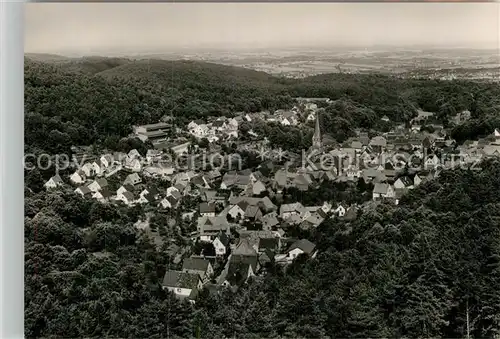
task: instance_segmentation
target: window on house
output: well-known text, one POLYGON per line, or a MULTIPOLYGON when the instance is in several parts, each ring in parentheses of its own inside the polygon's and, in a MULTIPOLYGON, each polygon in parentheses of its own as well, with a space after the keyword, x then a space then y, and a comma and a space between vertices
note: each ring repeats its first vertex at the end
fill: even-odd
POLYGON ((177 292, 179 293, 183 290, 181 288, 177 288, 177 292))

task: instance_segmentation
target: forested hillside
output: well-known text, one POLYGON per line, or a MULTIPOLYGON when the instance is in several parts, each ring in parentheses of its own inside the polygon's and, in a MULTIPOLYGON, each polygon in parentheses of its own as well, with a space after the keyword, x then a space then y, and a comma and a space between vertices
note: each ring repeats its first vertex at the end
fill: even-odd
MULTIPOLYGON (((331 338, 364 337, 433 337, 464 338, 467 333, 467 317, 471 337, 493 337, 500 334, 500 219, 500 161, 490 160, 481 164, 482 171, 466 170, 443 171, 436 179, 421 184, 402 198, 398 206, 383 204, 362 212, 355 221, 328 219, 306 237, 317 245, 319 253, 314 261, 300 257, 284 271, 271 266, 267 275, 258 277, 235 293, 228 290, 218 296, 203 292, 194 305, 179 301, 162 290, 160 283, 166 269, 174 264, 166 250, 173 237, 179 244, 184 240, 166 225, 171 218, 188 234, 181 219, 158 211, 153 224, 166 242, 158 248, 150 238, 135 229, 134 223, 144 216, 144 208, 102 203, 94 199, 82 199, 68 187, 53 191, 43 190, 44 177, 38 170, 30 171, 25 180, 25 337, 77 338, 331 338)), ((387 115, 393 122, 405 122, 416 113, 417 108, 435 112, 441 120, 467 108, 473 114, 470 121, 455 128, 453 133, 458 140, 477 137, 497 125, 500 91, 496 85, 459 81, 405 80, 376 75, 325 75, 298 80, 287 80, 244 69, 197 62, 142 61, 138 62, 98 60, 99 65, 46 63, 27 59, 25 65, 25 151, 67 152, 71 145, 101 144, 112 149, 120 146, 119 140, 130 133, 132 124, 157 122, 164 114, 172 114, 177 125, 211 115, 231 115, 240 111, 252 112, 291 107, 294 97, 329 97, 337 102, 325 109, 321 128, 340 140, 349 135, 355 127, 377 128, 381 117, 387 115)), ((310 139, 309 131, 257 126, 278 143, 299 143, 310 139)), ((340 194, 324 186, 314 196, 304 194, 311 203, 320 203, 330 192, 333 200, 340 194)))
POLYGON ((470 333, 475 337, 493 337, 500 327, 500 236, 500 208, 497 195, 500 188, 500 162, 484 163, 482 172, 459 170, 443 173, 440 177, 413 190, 398 206, 382 205, 351 223, 335 220, 326 221, 311 237, 316 240, 320 252, 316 261, 296 261, 284 274, 278 269, 234 294, 230 292, 220 296, 202 296, 195 306, 181 303, 165 294, 158 285, 168 262, 168 256, 154 247, 149 239, 137 236, 131 224, 137 219, 138 211, 79 199, 70 192, 28 194, 26 198, 26 265, 26 337, 156 337, 206 338, 236 337, 240 338, 399 337, 465 337, 467 316, 471 319, 470 333))
POLYGON ((341 135, 332 135, 337 138, 349 136, 356 127, 373 128, 385 114, 394 122, 406 122, 416 114, 417 108, 437 113, 442 120, 465 109, 472 111, 472 119, 464 126, 459 126, 454 133, 455 138, 461 141, 470 138, 475 138, 497 123, 497 117, 500 110, 500 88, 493 84, 458 81, 447 81, 400 79, 379 75, 328 74, 297 80, 276 78, 264 73, 241 68, 200 62, 152 60, 128 61, 123 59, 87 58, 63 62, 44 63, 27 58, 25 64, 25 110, 26 150, 42 150, 53 153, 65 151, 73 144, 86 145, 103 142, 110 148, 115 147, 119 139, 129 134, 133 124, 154 123, 167 113, 173 115, 180 126, 194 119, 215 115, 231 116, 236 112, 253 112, 291 107, 294 97, 328 97, 334 100, 343 99, 337 106, 329 108, 322 122, 324 130, 334 133, 338 130, 343 131, 341 135))

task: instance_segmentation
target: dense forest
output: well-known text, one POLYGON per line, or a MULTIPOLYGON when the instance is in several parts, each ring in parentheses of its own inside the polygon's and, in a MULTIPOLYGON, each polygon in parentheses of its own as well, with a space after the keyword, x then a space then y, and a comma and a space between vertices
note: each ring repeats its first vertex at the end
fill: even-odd
MULTIPOLYGON (((354 221, 328 219, 308 235, 320 251, 315 260, 298 259, 284 271, 271 266, 266 276, 253 279, 240 290, 213 295, 204 290, 195 305, 178 301, 161 289, 160 281, 172 260, 167 251, 170 240, 158 248, 147 234, 137 233, 133 224, 144 215, 144 210, 81 199, 70 190, 43 191, 44 174, 35 169, 25 175, 25 337, 148 338, 320 338, 371 337, 465 337, 468 329, 472 337, 493 337, 500 334, 500 208, 498 196, 500 189, 500 162, 491 160, 481 164, 482 171, 464 170, 443 171, 436 179, 424 183, 402 198, 398 206, 383 204, 364 212, 354 221)), ((85 60, 70 66, 58 63, 48 64, 26 59, 25 71, 26 129, 26 151, 64 152, 73 144, 99 144, 120 147, 120 139, 130 133, 131 124, 155 122, 170 111, 178 124, 209 115, 231 115, 239 111, 255 111, 289 107, 294 96, 327 97, 340 101, 328 109, 323 122, 330 130, 341 125, 345 132, 356 127, 372 128, 384 114, 394 121, 405 122, 420 108, 446 117, 467 108, 472 112, 472 120, 454 129, 455 138, 463 140, 491 132, 488 128, 497 125, 500 91, 496 86, 464 81, 405 80, 375 75, 324 75, 298 80, 277 79, 258 72, 218 65, 190 62, 85 60)), ((344 195, 330 187, 322 187, 306 196, 309 203, 315 203, 324 197, 362 202, 366 187, 350 187, 344 195)), ((168 232, 168 217, 156 217, 155 226, 163 235, 168 232)), ((310 137, 306 133, 303 138, 295 136, 295 143, 310 137)), ((287 140, 283 135, 276 143, 287 140)))
MULTIPOLYGON (((67 152, 71 145, 105 144, 110 149, 116 148, 119 140, 131 132, 132 124, 156 123, 165 115, 171 115, 178 126, 183 126, 192 120, 212 116, 231 116, 238 112, 272 111, 279 108, 291 108, 294 97, 327 97, 338 102, 326 108, 321 120, 322 128, 340 141, 352 135, 355 128, 377 128, 384 114, 395 123, 406 123, 420 109, 437 113, 440 120, 446 122, 448 117, 467 109, 472 112, 472 119, 464 126, 458 126, 452 135, 458 140, 473 139, 491 132, 490 126, 499 126, 497 117, 500 110, 500 89, 497 85, 467 81, 449 81, 402 79, 380 75, 328 74, 298 80, 277 78, 261 72, 235 67, 190 61, 139 60, 88 58, 75 61, 46 63, 25 58, 25 149, 31 152, 42 151, 53 153, 67 152)), ((296 145, 299 140, 309 140, 306 130, 303 139, 293 127, 282 131, 274 127, 275 144, 296 145)))
POLYGON ((211 296, 205 292, 194 306, 177 301, 160 289, 159 282, 169 262, 166 252, 156 248, 148 237, 136 233, 132 225, 141 213, 136 210, 81 200, 70 192, 26 193, 25 248, 25 283, 26 337, 131 337, 226 338, 367 337, 465 337, 466 317, 470 318, 470 334, 475 337, 493 337, 500 328, 500 293, 497 287, 500 283, 500 207, 498 201, 500 186, 500 163, 492 161, 482 164, 482 172, 459 170, 444 172, 436 179, 418 187, 402 200, 399 206, 382 205, 371 211, 366 211, 353 223, 329 218, 309 237, 316 242, 320 251, 315 261, 298 260, 285 271, 271 269, 266 277, 256 279, 238 292, 211 296))

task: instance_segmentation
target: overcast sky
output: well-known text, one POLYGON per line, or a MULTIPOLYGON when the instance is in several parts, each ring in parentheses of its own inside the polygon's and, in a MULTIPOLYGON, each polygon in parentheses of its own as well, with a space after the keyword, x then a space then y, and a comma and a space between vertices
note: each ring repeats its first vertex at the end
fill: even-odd
POLYGON ((499 43, 500 27, 500 5, 495 3, 322 3, 209 3, 109 3, 105 4, 89 3, 72 4, 56 3, 26 3, 25 22, 25 52, 66 53, 88 53, 100 51, 156 51, 185 46, 205 45, 224 48, 251 46, 284 46, 308 44, 379 45, 400 45, 421 44, 448 46, 452 45, 497 47, 499 43))

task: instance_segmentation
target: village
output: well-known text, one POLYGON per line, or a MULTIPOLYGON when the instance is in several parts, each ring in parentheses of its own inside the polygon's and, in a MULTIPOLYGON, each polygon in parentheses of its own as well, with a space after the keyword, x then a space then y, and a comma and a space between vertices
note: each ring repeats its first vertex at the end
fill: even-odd
MULTIPOLYGON (((215 117, 209 121, 192 121, 184 128, 173 128, 168 118, 155 124, 134 127, 134 136, 155 146, 142 156, 135 148, 128 153, 109 153, 94 157, 88 155, 83 147, 74 147, 74 153, 82 165, 68 176, 54 175, 44 186, 49 190, 70 186, 84 199, 94 199, 105 204, 120 204, 126 206, 149 206, 148 218, 136 222, 137 229, 159 239, 157 231, 148 228, 149 220, 156 210, 176 211, 194 230, 182 236, 190 240, 197 251, 185 251, 180 245, 172 244, 169 248, 174 269, 168 268, 161 285, 180 298, 193 302, 204 287, 215 292, 223 288, 237 289, 251 277, 264 274, 269 264, 286 266, 299 256, 314 259, 318 252, 315 244, 308 239, 290 236, 289 230, 294 227, 305 230, 315 229, 328 219, 338 219, 347 222, 354 220, 365 207, 384 202, 397 204, 405 193, 425 181, 436 177, 444 169, 460 166, 472 167, 484 158, 500 156, 500 133, 497 129, 487 138, 458 145, 450 138, 448 130, 434 120, 434 113, 420 111, 409 126, 399 125, 388 132, 372 135, 365 131, 358 131, 357 135, 340 144, 325 143, 320 126, 321 109, 317 103, 329 104, 332 100, 325 98, 297 98, 297 105, 289 110, 279 110, 275 112, 241 113, 231 118, 215 117), (370 199, 363 204, 349 204, 338 201, 325 201, 313 206, 303 205, 303 201, 283 202, 283 195, 292 188, 302 192, 313 191, 327 182, 357 183, 361 180, 372 187, 370 199), (268 140, 251 129, 245 132, 252 141, 240 141, 242 136, 241 125, 253 121, 259 121, 286 126, 298 126, 310 124, 314 130, 311 147, 299 154, 271 146, 268 140), (255 153, 260 162, 257 166, 245 167, 246 161, 239 153, 255 153)), ((470 118, 470 113, 466 111, 456 115, 451 123, 459 124, 470 118)))

